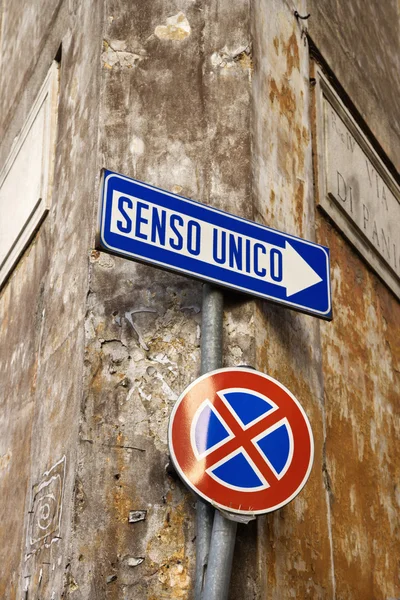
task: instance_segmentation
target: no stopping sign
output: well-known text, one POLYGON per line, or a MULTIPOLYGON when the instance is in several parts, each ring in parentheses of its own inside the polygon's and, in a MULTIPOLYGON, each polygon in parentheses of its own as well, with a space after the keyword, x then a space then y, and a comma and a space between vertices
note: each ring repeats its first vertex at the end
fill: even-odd
POLYGON ((267 513, 280 508, 289 502, 301 491, 309 476, 313 460, 313 436, 307 416, 297 399, 278 381, 260 372, 243 368, 226 368, 211 372, 194 381, 182 394, 176 403, 171 414, 169 426, 169 448, 172 461, 181 478, 192 491, 218 508, 234 513, 252 515, 267 513))

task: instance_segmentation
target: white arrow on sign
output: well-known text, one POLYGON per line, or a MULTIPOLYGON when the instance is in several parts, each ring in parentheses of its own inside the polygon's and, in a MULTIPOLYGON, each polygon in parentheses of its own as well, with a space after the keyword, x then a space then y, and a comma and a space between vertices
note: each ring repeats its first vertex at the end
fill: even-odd
POLYGON ((323 280, 291 245, 288 241, 286 241, 283 262, 283 280, 282 284, 286 289, 286 293, 288 297, 306 289, 321 282, 323 280))

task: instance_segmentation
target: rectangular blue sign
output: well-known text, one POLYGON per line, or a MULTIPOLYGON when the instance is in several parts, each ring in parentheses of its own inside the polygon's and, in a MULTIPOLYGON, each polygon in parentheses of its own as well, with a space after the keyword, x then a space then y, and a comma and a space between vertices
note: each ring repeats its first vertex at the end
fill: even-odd
POLYGON ((329 248, 272 229, 154 187, 104 169, 100 203, 98 247, 108 252, 182 273, 282 304, 293 309, 311 314, 328 320, 332 319, 330 280, 329 248))

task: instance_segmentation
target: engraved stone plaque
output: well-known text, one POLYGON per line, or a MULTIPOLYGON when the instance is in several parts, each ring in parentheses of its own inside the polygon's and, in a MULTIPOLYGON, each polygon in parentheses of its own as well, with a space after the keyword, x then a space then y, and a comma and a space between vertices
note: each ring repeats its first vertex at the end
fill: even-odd
POLYGON ((340 99, 320 70, 316 70, 317 83, 316 92, 318 179, 318 203, 324 209, 345 235, 398 297, 400 297, 400 187, 340 99))
POLYGON ((53 176, 58 95, 58 63, 54 61, 35 101, 5 164, 0 172, 0 286, 3 284, 50 208, 53 176))

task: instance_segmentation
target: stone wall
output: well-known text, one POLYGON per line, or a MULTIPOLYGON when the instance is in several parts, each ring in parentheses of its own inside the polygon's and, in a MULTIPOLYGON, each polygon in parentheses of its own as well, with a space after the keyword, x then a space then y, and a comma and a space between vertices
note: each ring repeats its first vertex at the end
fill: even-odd
MULTIPOLYGON (((94 67, 100 61, 102 11, 83 2, 44 2, 2 4, 1 73, 1 159, 3 164, 39 90, 53 60, 60 57, 60 88, 52 208, 1 292, 0 304, 1 324, 0 362, 1 366, 0 507, 0 557, 1 563, 0 598, 59 598, 68 572, 68 554, 74 513, 77 448, 84 362, 84 328, 88 282, 88 271, 97 171, 99 69, 94 67)), ((12 219, 11 212, 1 217, 12 219)))
POLYGON ((0 50, 0 168, 4 163, 53 59, 60 60, 60 89, 52 208, 0 293, 0 597, 7 599, 192 599, 195 556, 195 500, 168 467, 167 419, 177 397, 200 372, 201 282, 112 256, 95 249, 100 172, 103 167, 330 247, 334 321, 327 322, 229 291, 225 293, 224 366, 250 364, 278 379, 294 393, 309 415, 315 439, 315 462, 309 481, 299 497, 279 511, 238 527, 230 600, 301 598, 394 600, 400 596, 399 565, 399 411, 400 391, 399 302, 317 204, 319 192, 312 53, 355 116, 394 175, 399 165, 399 12, 395 2, 307 2, 297 6, 277 0, 199 1, 188 0, 19 2, 2 4, 0 50))

